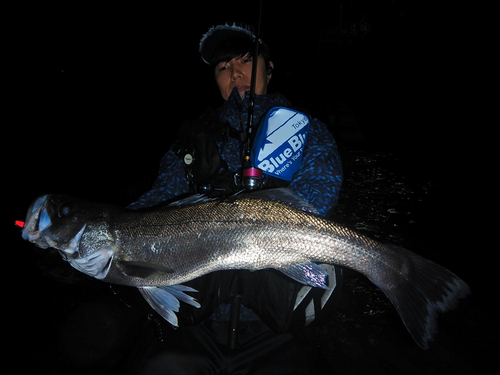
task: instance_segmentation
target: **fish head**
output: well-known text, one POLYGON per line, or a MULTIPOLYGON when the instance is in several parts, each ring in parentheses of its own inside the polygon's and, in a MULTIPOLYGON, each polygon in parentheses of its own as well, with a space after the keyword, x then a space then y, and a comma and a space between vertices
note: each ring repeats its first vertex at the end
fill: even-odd
POLYGON ((22 237, 40 247, 44 248, 51 247, 60 250, 65 250, 86 223, 99 217, 102 211, 95 204, 91 204, 65 195, 43 195, 36 199, 31 205, 28 210, 22 233, 22 237))
POLYGON ((113 256, 116 252, 115 235, 109 223, 110 210, 107 206, 95 203, 88 202, 64 195, 43 195, 35 200, 29 208, 22 234, 23 238, 42 248, 52 247, 59 251, 64 260, 68 261, 74 268, 90 276, 101 279, 105 277, 110 267, 113 256))

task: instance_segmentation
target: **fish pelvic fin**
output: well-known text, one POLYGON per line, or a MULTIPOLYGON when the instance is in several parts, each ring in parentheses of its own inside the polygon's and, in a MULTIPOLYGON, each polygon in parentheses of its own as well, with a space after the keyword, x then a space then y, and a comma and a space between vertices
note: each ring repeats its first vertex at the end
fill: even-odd
POLYGON ((146 287, 138 288, 141 294, 153 309, 166 320, 175 327, 178 327, 178 319, 175 313, 179 311, 181 301, 197 308, 201 307, 194 297, 186 294, 183 292, 196 292, 198 291, 188 286, 180 285, 170 285, 172 286, 150 287, 146 287))
POLYGON ((453 273, 445 268, 410 251, 394 245, 387 245, 407 258, 405 272, 394 272, 386 278, 387 282, 374 281, 369 276, 369 279, 383 291, 396 309, 408 331, 419 346, 424 349, 429 349, 429 343, 433 341, 437 326, 437 319, 438 313, 443 313, 456 307, 459 299, 465 298, 470 292, 468 285, 453 273))

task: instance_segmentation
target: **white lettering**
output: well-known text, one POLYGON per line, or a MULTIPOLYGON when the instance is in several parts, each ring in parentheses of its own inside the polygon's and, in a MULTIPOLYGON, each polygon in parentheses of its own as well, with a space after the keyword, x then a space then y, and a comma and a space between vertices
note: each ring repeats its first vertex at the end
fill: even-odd
POLYGON ((274 167, 278 168, 279 166, 279 165, 273 157, 270 158, 271 163, 275 166, 274 167))
POLYGON ((304 144, 305 142, 305 138, 303 134, 301 133, 299 133, 298 136, 299 136, 302 143, 304 144))
POLYGON ((305 142, 305 135, 299 134, 295 135, 288 140, 288 144, 292 147, 284 149, 279 155, 272 156, 258 164, 258 168, 269 173, 273 173, 274 175, 278 176, 284 173, 287 169, 293 165, 295 161, 301 157, 303 150, 303 146, 305 142))
POLYGON ((298 159, 296 158, 298 158, 302 155, 302 151, 300 149, 300 151, 296 153, 296 154, 291 157, 291 159, 294 161, 298 159))
POLYGON ((283 155, 283 153, 280 154, 280 155, 276 157, 276 162, 281 165, 282 164, 285 162, 287 158, 283 155))
POLYGON ((299 137, 295 135, 296 136, 291 137, 288 141, 289 145, 292 147, 294 152, 301 148, 302 144, 302 143, 299 138, 299 137))
POLYGON ((258 168, 260 169, 268 172, 271 173, 275 170, 275 168, 273 165, 272 166, 268 160, 265 160, 260 163, 259 162, 258 168))

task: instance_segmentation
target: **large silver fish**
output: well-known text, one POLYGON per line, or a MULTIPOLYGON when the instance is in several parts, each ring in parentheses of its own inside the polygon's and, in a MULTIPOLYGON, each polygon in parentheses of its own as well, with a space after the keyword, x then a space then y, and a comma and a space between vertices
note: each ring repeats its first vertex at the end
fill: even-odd
POLYGON ((328 263, 348 267, 363 274, 384 292, 395 307, 413 338, 423 348, 427 348, 436 328, 437 313, 454 308, 458 300, 469 293, 469 286, 450 271, 405 249, 375 241, 314 214, 314 209, 289 189, 275 189, 210 201, 195 197, 173 205, 137 211, 79 200, 63 195, 45 195, 35 200, 29 209, 23 230, 22 237, 41 247, 54 247, 77 270, 106 282, 137 287, 152 307, 173 325, 178 325, 175 312, 179 311, 179 300, 194 306, 200 306, 194 298, 186 294, 195 290, 181 284, 210 272, 233 269, 257 270, 271 268, 276 269, 305 284, 327 289, 327 274, 317 263, 328 263))

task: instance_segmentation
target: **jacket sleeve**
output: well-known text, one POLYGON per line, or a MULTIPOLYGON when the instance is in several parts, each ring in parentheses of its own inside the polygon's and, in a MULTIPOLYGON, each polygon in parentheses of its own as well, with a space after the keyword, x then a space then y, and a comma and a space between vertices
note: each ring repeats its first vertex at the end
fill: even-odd
POLYGON ((161 161, 157 177, 151 189, 142 195, 139 199, 128 206, 128 208, 135 209, 140 209, 153 206, 182 194, 189 192, 189 187, 185 175, 184 164, 182 160, 180 160, 171 148, 163 157, 161 161))
POLYGON ((308 202, 317 208, 321 216, 326 216, 329 210, 337 204, 343 179, 343 171, 340 157, 337 146, 332 134, 328 130, 325 124, 316 119, 312 119, 305 146, 301 169, 295 174, 289 188, 294 190, 308 202))

